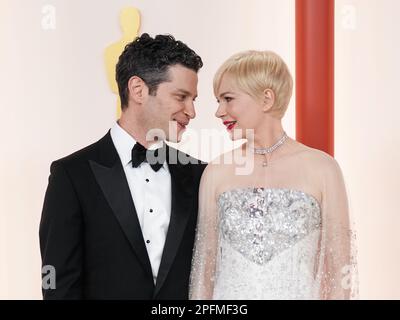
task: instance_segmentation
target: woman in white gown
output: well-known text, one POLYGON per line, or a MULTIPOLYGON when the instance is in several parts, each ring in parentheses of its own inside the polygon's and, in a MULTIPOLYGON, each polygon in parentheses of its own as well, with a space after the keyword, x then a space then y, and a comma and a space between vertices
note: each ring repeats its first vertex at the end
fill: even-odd
POLYGON ((233 140, 246 138, 247 142, 240 147, 217 158, 207 166, 201 180, 199 200, 199 213, 190 284, 190 299, 348 299, 356 296, 355 263, 345 187, 341 171, 336 161, 326 153, 306 146, 288 137, 284 132, 281 121, 289 102, 292 92, 293 81, 287 66, 279 56, 272 52, 247 51, 233 56, 220 67, 214 78, 214 91, 219 104, 216 114, 223 122, 233 140))

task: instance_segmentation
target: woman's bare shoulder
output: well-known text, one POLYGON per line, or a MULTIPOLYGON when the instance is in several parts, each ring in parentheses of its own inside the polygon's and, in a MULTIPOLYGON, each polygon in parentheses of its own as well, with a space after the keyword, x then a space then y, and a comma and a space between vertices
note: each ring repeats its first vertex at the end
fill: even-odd
POLYGON ((319 168, 325 171, 327 170, 331 171, 335 171, 340 170, 339 164, 336 159, 326 152, 319 149, 313 148, 296 141, 298 148, 298 154, 301 159, 306 162, 314 168, 317 169, 319 168))

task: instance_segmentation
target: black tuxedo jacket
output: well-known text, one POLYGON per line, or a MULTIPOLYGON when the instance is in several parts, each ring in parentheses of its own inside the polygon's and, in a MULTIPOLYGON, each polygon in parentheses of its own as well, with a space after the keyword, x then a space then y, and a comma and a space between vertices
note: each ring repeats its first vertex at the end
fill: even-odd
MULTIPOLYGON (((205 167, 204 163, 189 157, 190 164, 168 164, 171 177, 171 215, 170 222, 156 284, 154 285, 151 267, 137 215, 122 165, 109 132, 101 140, 67 157, 52 163, 48 187, 46 192, 40 227, 40 244, 43 266, 52 265, 56 272, 56 289, 43 289, 44 299, 188 299, 188 287, 198 207, 198 188, 201 175, 205 167)), ((175 150, 167 146, 168 153, 175 150)))

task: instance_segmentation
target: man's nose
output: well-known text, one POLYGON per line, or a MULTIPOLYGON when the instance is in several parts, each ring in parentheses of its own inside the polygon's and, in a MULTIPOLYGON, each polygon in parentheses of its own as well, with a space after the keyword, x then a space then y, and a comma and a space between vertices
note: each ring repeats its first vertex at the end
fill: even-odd
POLYGON ((193 101, 188 103, 185 109, 185 113, 190 119, 194 119, 196 115, 194 104, 194 102, 193 101))

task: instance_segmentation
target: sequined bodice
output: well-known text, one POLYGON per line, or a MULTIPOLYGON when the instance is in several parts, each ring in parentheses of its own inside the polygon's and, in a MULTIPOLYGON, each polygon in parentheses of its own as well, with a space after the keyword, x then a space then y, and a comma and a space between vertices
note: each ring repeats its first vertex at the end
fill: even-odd
POLYGON ((311 285, 313 270, 315 266, 315 259, 321 222, 321 211, 317 200, 310 195, 300 191, 287 189, 239 188, 224 192, 218 197, 220 247, 217 268, 215 295, 219 298, 233 299, 240 298, 242 294, 247 297, 252 296, 259 299, 273 298, 276 293, 280 297, 299 298, 311 296, 311 285))
POLYGON ((302 192, 284 189, 248 188, 250 189, 236 189, 223 193, 219 198, 220 229, 223 237, 237 250, 248 259, 256 263, 261 264, 269 261, 277 254, 288 248, 306 236, 313 230, 320 227, 320 212, 317 200, 302 192))

